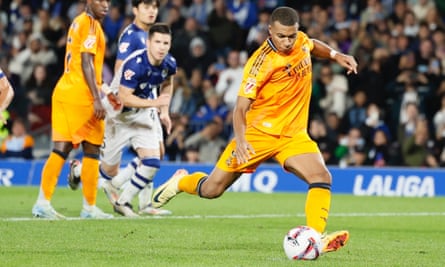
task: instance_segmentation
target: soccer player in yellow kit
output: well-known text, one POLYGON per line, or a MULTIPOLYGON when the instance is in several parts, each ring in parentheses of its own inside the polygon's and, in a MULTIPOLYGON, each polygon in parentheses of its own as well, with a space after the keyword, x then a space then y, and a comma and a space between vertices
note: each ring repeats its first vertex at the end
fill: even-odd
POLYGON ((99 21, 107 15, 110 0, 87 0, 86 10, 74 19, 69 29, 67 40, 64 71, 55 88, 52 98, 52 129, 53 149, 42 170, 39 195, 31 213, 36 217, 55 219, 60 219, 65 217, 55 211, 50 202, 66 159, 73 148, 82 145, 83 155, 82 163, 84 167, 81 172, 83 200, 83 208, 80 215, 84 218, 111 218, 112 215, 105 213, 96 206, 98 178, 99 150, 103 140, 105 110, 101 102, 102 69, 106 45, 105 36, 99 21))
MULTIPOLYGON (((234 113, 234 138, 228 145, 210 175, 200 172, 188 174, 186 170, 180 169, 165 183, 154 192, 153 207, 161 207, 181 191, 198 195, 203 198, 217 198, 244 173, 254 172, 259 164, 270 158, 275 158, 284 169, 294 174, 308 183, 309 187, 305 206, 306 224, 321 233, 325 233, 331 198, 331 175, 326 166, 316 143, 310 139, 307 130, 309 106, 312 88, 312 70, 311 55, 322 58, 333 60, 348 70, 348 74, 357 72, 357 64, 353 57, 337 52, 321 41, 309 38, 306 34, 298 30, 299 15, 294 9, 287 7, 279 7, 271 13, 269 25, 270 36, 248 60, 245 66, 243 81, 240 87, 234 113)), ((340 231, 323 235, 323 252, 335 251, 345 245, 349 238, 349 231, 340 231)))

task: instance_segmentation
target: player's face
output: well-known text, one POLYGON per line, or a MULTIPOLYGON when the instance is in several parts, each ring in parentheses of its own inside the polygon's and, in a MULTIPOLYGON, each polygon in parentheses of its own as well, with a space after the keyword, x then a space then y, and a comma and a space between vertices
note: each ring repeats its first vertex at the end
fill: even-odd
POLYGON ((158 13, 158 6, 157 6, 154 1, 152 4, 147 4, 143 3, 139 4, 137 8, 133 8, 133 10, 135 17, 135 21, 136 19, 139 23, 147 25, 151 25, 155 23, 158 13))
POLYGON ((89 4, 89 8, 92 14, 95 18, 100 20, 104 18, 107 14, 109 9, 110 0, 89 0, 87 3, 89 4))
POLYGON ((149 37, 148 42, 148 49, 149 57, 155 61, 158 62, 162 61, 168 53, 171 45, 171 36, 170 34, 166 34, 155 32, 149 37))
POLYGON ((281 52, 286 54, 290 53, 296 40, 297 36, 298 27, 298 23, 292 26, 286 26, 275 20, 269 27, 269 33, 271 37, 273 43, 277 49, 281 52))

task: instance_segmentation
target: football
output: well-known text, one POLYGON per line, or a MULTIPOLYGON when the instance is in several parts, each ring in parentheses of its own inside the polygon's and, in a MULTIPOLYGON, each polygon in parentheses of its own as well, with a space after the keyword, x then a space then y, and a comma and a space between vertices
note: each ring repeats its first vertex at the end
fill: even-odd
POLYGON ((318 258, 322 251, 321 235, 317 231, 312 228, 308 226, 298 226, 293 228, 286 234, 284 238, 283 245, 284 251, 287 257, 292 260, 314 260, 318 258))

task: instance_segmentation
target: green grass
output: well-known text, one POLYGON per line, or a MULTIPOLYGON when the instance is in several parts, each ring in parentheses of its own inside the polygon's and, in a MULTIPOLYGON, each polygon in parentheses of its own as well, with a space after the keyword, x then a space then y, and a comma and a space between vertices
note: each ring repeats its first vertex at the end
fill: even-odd
MULTIPOLYGON (((173 216, 162 218, 149 218, 101 220, 78 220, 54 221, 31 219, 31 209, 38 192, 38 187, 0 187, 1 210, 0 217, 0 266, 287 266, 443 266, 445 249, 445 198, 412 198, 358 197, 343 195, 333 195, 331 213, 328 223, 328 232, 347 228, 352 236, 346 247, 337 252, 324 255, 315 261, 288 261, 282 249, 282 240, 286 232, 293 226, 305 224, 303 213, 305 194, 226 193, 222 198, 214 200, 203 200, 183 193, 165 207, 175 212, 173 216)), ((58 188, 53 198, 53 206, 60 212, 69 217, 78 217, 81 206, 81 195, 79 191, 73 192, 65 188, 58 188)), ((98 192, 98 205, 108 212, 113 212, 103 193, 98 192)))

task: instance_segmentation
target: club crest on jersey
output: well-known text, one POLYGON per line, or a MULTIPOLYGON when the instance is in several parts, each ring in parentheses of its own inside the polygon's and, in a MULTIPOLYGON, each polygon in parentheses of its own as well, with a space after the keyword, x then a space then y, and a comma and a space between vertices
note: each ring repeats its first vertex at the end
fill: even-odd
POLYGON ((244 93, 246 94, 250 94, 253 90, 253 89, 256 85, 256 79, 252 78, 248 78, 244 88, 244 93))
POLYGON ((162 78, 166 79, 164 78, 166 78, 168 74, 168 70, 167 69, 163 69, 161 73, 162 78))
POLYGON ((305 45, 303 46, 302 47, 302 51, 305 53, 309 53, 309 48, 305 45))
POLYGON ((86 40, 85 40, 83 44, 86 49, 91 49, 94 45, 96 42, 96 36, 89 35, 91 36, 88 36, 86 40))
POLYGON ((135 74, 135 72, 131 71, 133 70, 128 69, 124 72, 124 76, 125 80, 130 80, 135 74))
POLYGON ((119 46, 119 51, 122 53, 126 52, 130 44, 129 42, 122 42, 119 46))

